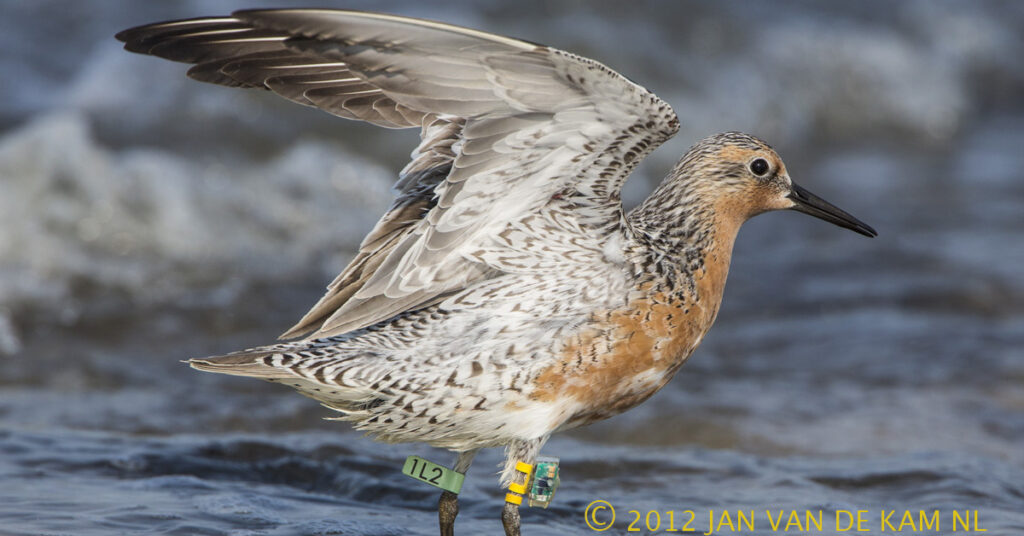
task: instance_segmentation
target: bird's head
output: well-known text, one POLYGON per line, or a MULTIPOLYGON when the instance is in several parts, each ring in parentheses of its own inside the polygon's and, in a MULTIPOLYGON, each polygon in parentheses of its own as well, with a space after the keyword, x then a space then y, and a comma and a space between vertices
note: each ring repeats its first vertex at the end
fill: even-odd
POLYGON ((690 191, 699 192, 706 200, 708 195, 715 211, 738 224, 758 214, 768 211, 790 209, 808 214, 869 237, 878 235, 875 230, 851 215, 793 183, 781 158, 768 144, 753 136, 736 132, 728 132, 706 138, 694 146, 679 163, 676 175, 686 181, 690 191))

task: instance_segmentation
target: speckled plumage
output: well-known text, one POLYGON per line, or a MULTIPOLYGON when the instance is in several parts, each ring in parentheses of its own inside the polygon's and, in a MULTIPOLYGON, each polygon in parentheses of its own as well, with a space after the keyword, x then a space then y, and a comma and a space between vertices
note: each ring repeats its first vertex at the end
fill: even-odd
POLYGON ((234 86, 262 88, 340 116, 394 128, 420 127, 421 141, 398 183, 399 197, 362 243, 359 253, 307 315, 283 336, 302 339, 189 362, 197 369, 260 378, 289 385, 337 411, 357 428, 385 441, 419 441, 460 452, 459 466, 468 467, 476 448, 510 446, 502 483, 513 481, 516 458, 534 456, 551 433, 606 418, 640 404, 667 383, 701 341, 717 315, 735 236, 743 221, 763 211, 796 207, 795 189, 781 160, 767 144, 747 134, 725 132, 696 143, 644 204, 625 215, 620 202, 620 187, 639 161, 678 130, 678 119, 670 107, 651 93, 597 62, 544 46, 436 23, 385 15, 329 10, 239 11, 230 17, 161 23, 119 33, 127 49, 197 64, 188 73, 199 80, 234 86), (760 159, 769 167, 764 174, 753 173, 752 161, 760 159))

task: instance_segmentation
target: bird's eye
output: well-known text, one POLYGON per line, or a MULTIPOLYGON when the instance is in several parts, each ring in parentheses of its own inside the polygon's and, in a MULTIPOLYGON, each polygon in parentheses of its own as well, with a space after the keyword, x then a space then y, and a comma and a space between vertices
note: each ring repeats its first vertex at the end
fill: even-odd
POLYGON ((752 161, 749 166, 752 173, 753 173, 757 176, 762 176, 767 173, 770 168, 769 164, 764 158, 759 158, 752 161))

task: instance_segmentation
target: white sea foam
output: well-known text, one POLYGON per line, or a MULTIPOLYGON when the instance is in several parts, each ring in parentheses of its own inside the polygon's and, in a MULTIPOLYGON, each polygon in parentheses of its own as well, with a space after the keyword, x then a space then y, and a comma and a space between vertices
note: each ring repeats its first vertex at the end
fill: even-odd
POLYGON ((255 278, 305 272, 327 254, 352 249, 390 199, 390 171, 321 142, 297 142, 267 162, 195 160, 153 149, 108 150, 90 136, 89 125, 80 114, 65 112, 40 117, 0 140, 0 174, 3 178, 0 207, 0 294, 5 302, 60 301, 75 283, 129 290, 151 298, 197 278, 196 271, 223 270, 255 278))

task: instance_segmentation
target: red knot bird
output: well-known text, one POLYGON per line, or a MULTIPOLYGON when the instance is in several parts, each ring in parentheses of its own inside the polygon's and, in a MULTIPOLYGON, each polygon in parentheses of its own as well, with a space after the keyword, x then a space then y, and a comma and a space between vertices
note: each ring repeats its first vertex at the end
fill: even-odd
MULTIPOLYGON (((507 534, 519 534, 519 503, 540 449, 552 433, 605 419, 639 405, 664 386, 697 347, 717 316, 736 235, 743 221, 766 211, 788 209, 804 212, 867 236, 877 235, 872 228, 793 183, 781 158, 767 143, 737 131, 709 136, 692 147, 644 203, 626 214, 619 199, 622 184, 641 159, 676 133, 680 122, 671 107, 652 93, 598 62, 547 46, 432 21, 355 11, 289 9, 238 11, 230 16, 163 22, 118 33, 128 50, 195 64, 187 73, 194 79, 228 86, 265 89, 298 103, 389 128, 420 128, 422 139, 396 185, 398 198, 361 244, 359 252, 310 311, 281 337, 292 341, 189 361, 195 369, 281 382, 319 401, 376 439, 392 442, 422 442, 458 453, 453 470, 464 474, 480 447, 507 447, 501 485, 510 489, 501 518, 507 534)), ((456 492, 444 491, 438 504, 441 534, 452 534, 458 507, 456 492)))

